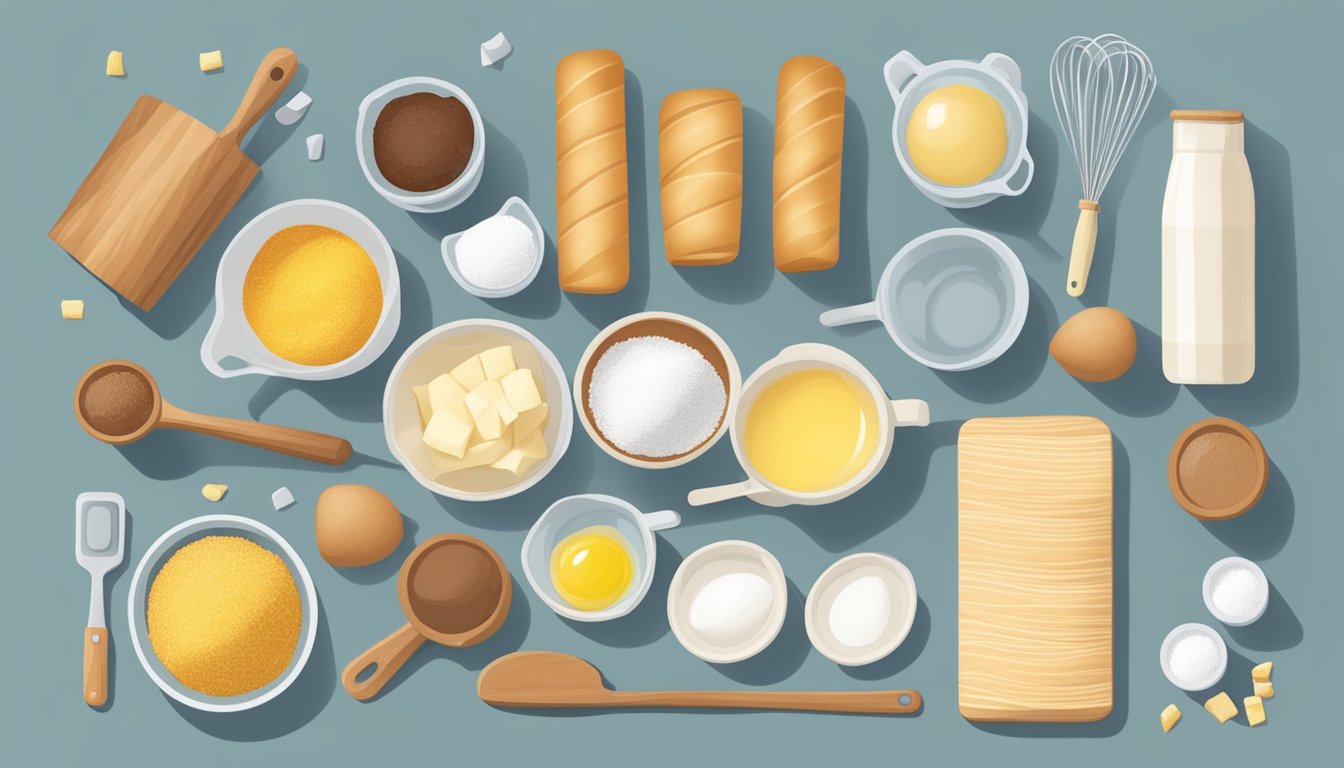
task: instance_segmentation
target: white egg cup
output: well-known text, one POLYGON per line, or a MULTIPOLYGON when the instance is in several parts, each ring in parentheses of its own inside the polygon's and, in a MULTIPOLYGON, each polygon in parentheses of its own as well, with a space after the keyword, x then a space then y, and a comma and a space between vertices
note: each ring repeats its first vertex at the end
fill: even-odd
POLYGON ((727 540, 710 544, 694 552, 683 561, 673 578, 669 588, 667 610, 670 627, 678 640, 687 651, 704 660, 713 663, 732 663, 748 659, 764 650, 777 636, 783 625, 787 609, 787 581, 778 560, 765 549, 753 543, 737 540, 727 540), (770 607, 757 626, 749 628, 737 637, 729 639, 717 638, 695 628, 690 621, 690 610, 695 597, 716 578, 733 573, 750 573, 761 577, 769 584, 771 595, 770 607))
POLYGON ((873 663, 893 653, 906 638, 913 624, 917 603, 917 592, 913 575, 901 561, 880 553, 858 553, 841 559, 825 570, 817 580, 808 595, 804 611, 806 632, 814 647, 830 660, 845 666, 858 666, 873 663), (829 616, 838 596, 855 581, 872 575, 882 580, 888 594, 888 619, 877 638, 870 643, 857 647, 848 645, 837 638, 831 628, 829 616))

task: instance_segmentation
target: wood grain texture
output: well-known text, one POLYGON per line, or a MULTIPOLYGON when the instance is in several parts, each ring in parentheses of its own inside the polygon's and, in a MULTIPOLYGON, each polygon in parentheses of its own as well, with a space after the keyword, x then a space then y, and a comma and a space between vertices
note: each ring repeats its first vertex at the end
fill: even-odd
POLYGON ((780 70, 778 82, 773 174, 773 236, 775 264, 780 271, 793 272, 830 269, 839 259, 841 187, 845 100, 845 78, 840 69, 829 61, 811 56, 798 56, 787 61, 780 70))
POLYGON ((1092 722, 1110 713, 1113 700, 1113 601, 1112 436, 1104 422, 1087 417, 974 418, 961 428, 958 446, 959 523, 958 528, 958 651, 960 711, 968 720, 1026 722, 1092 722))
POLYGON ((93 707, 102 707, 108 699, 108 630, 103 627, 87 627, 84 634, 83 653, 83 694, 86 704, 93 707))
POLYGON ((740 98, 733 92, 721 89, 696 89, 676 92, 665 98, 660 108, 659 135, 660 191, 666 253, 669 263, 685 266, 717 265, 732 261, 739 252, 742 212, 743 160, 743 114, 740 98))
POLYGON ((612 293, 623 289, 629 278, 629 214, 624 65, 620 55, 607 49, 574 52, 561 59, 556 68, 557 193, 557 256, 560 287, 574 293, 612 293))

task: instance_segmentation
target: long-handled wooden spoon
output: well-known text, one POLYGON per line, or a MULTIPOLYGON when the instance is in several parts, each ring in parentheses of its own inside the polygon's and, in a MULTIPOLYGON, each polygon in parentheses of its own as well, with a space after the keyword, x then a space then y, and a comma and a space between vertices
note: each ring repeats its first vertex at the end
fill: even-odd
POLYGON ((654 691, 624 692, 606 688, 598 670, 586 661, 566 654, 534 651, 513 653, 499 658, 484 668, 478 677, 477 690, 482 701, 497 707, 537 708, 720 708, 880 714, 909 714, 918 712, 922 706, 922 695, 912 690, 845 692, 726 691, 654 691))

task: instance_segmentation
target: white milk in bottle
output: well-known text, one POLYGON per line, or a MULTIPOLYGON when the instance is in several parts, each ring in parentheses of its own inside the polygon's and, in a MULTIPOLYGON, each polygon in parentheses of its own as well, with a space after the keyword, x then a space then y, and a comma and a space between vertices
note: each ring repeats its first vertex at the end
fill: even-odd
POLYGON ((1162 223, 1162 327, 1163 367, 1166 379, 1179 384, 1241 384, 1252 378, 1255 366, 1255 310, 1254 195, 1249 167, 1243 151, 1244 119, 1241 112, 1228 110, 1176 110, 1171 113, 1174 126, 1173 155, 1164 201, 1162 223))

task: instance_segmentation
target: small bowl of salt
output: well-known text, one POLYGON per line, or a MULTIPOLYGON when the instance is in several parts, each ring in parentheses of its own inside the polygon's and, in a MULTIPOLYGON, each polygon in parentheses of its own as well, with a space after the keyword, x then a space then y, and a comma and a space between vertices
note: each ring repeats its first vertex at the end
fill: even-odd
POLYGON ((479 297, 493 299, 511 296, 525 289, 539 275, 544 249, 545 237, 541 225, 525 201, 516 196, 508 199, 497 213, 466 230, 443 237, 441 247, 444 263, 452 276, 464 290, 479 297))
POLYGON ((1227 648, 1221 636, 1211 627, 1198 623, 1187 623, 1175 627, 1164 639, 1160 652, 1160 663, 1163 673, 1172 684, 1186 691, 1203 691, 1216 685, 1225 674, 1227 665, 1227 648))
POLYGON ((1214 563, 1205 574, 1202 589, 1204 602, 1211 614, 1225 625, 1237 627, 1249 625, 1259 619, 1267 609, 1269 593, 1269 583, 1262 569, 1253 562, 1244 558, 1232 556, 1222 559, 1214 563))

